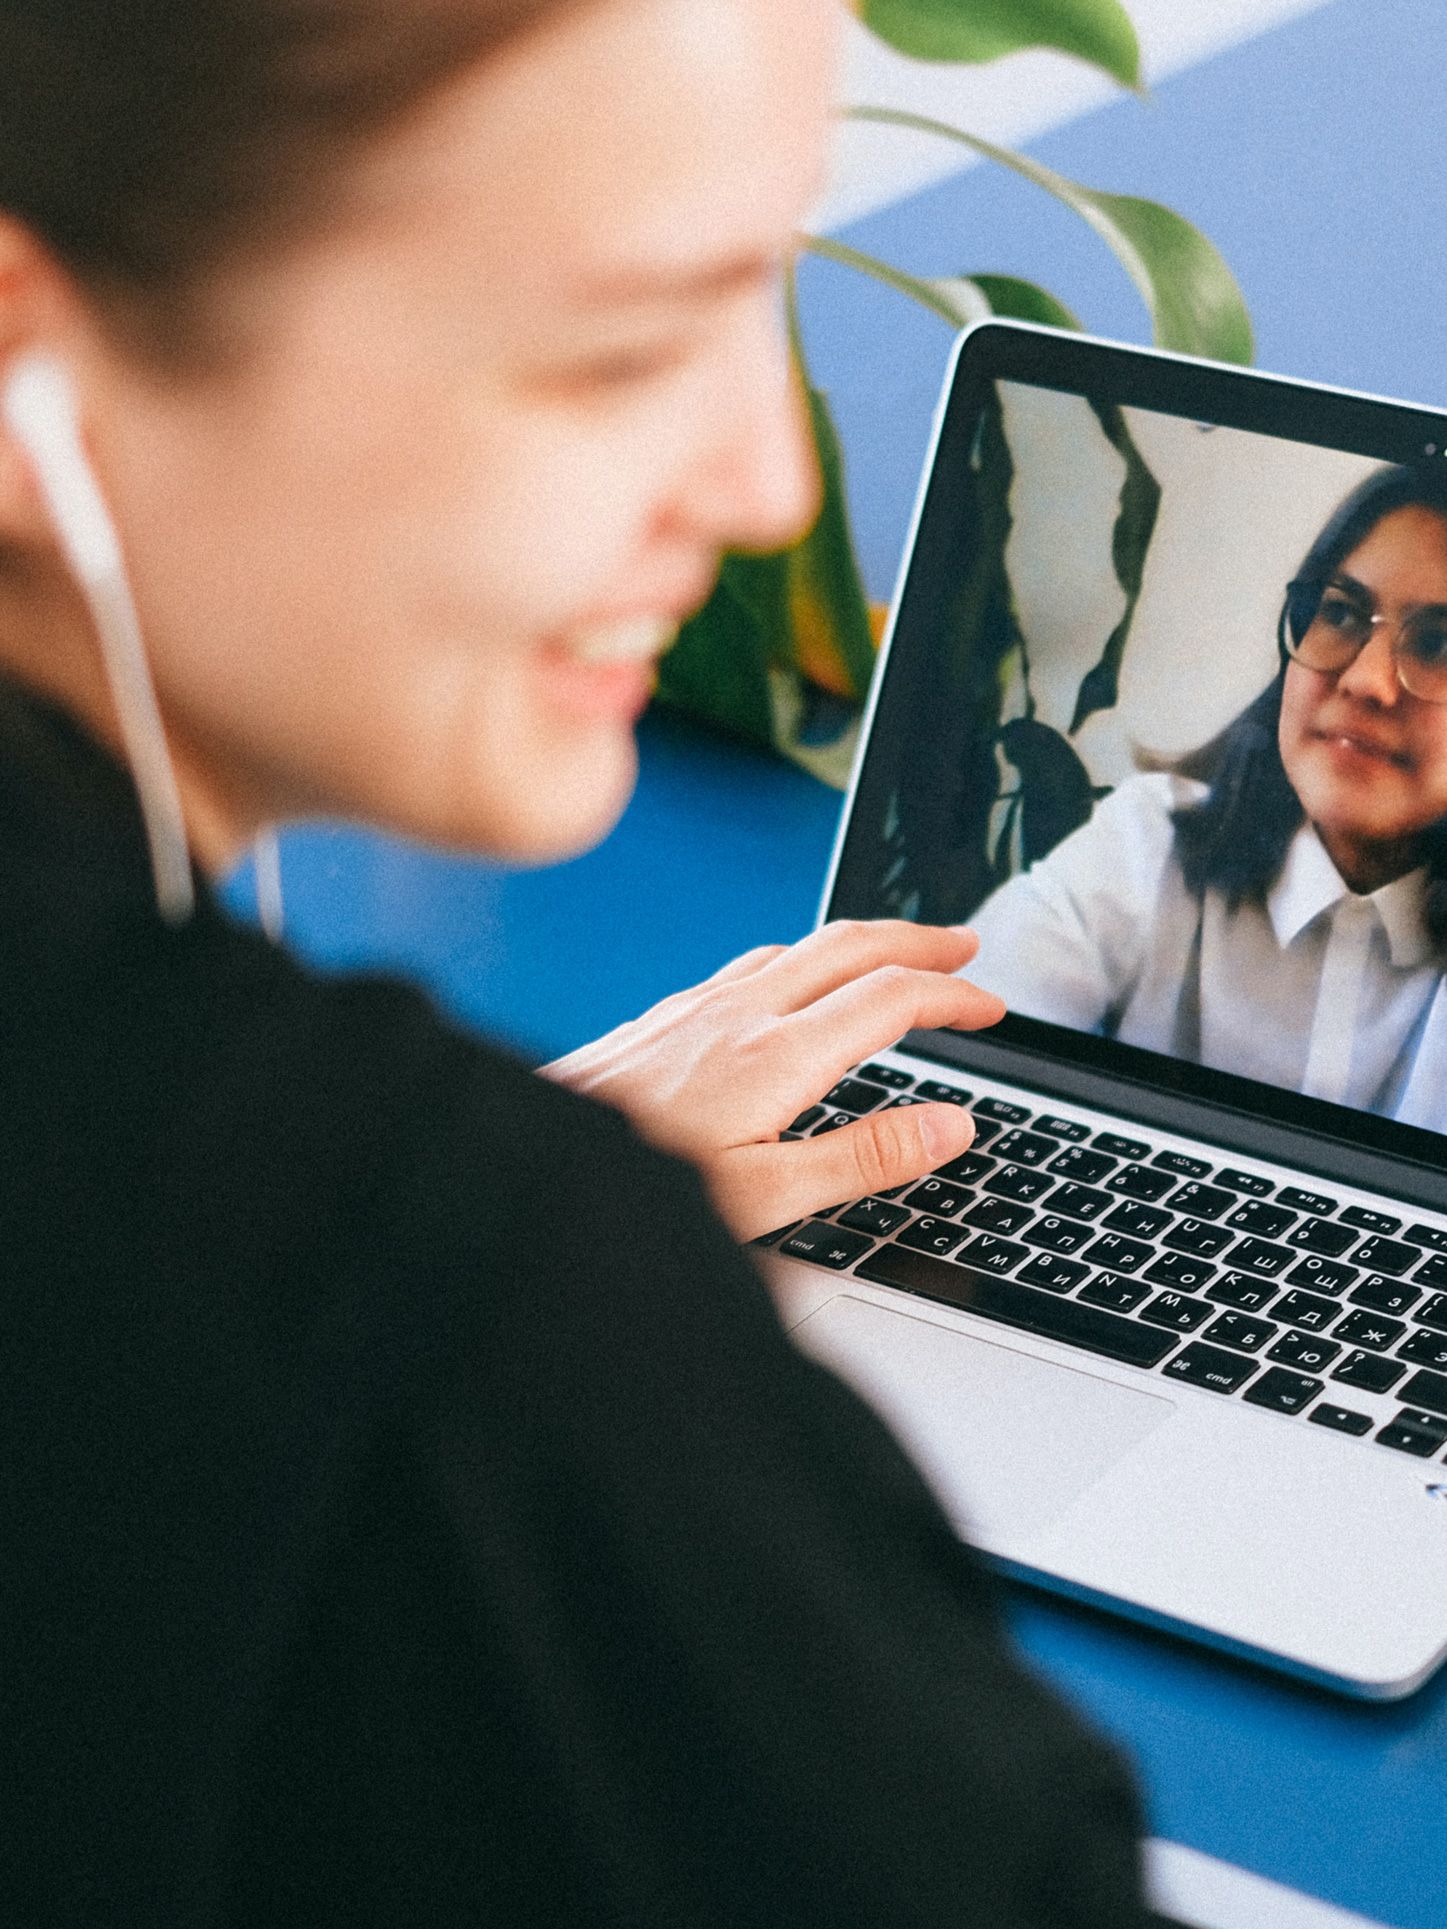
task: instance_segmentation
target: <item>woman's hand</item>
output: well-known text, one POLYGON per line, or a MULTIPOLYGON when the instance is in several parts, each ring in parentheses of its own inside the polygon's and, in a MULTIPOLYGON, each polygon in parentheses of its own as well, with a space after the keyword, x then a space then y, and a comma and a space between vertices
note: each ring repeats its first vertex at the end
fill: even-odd
POLYGON ((1001 1000, 954 975, 974 957, 978 942, 968 930, 883 921, 831 923, 794 945, 752 950, 694 988, 670 997, 639 1018, 544 1069, 548 1077, 618 1107, 653 1144, 692 1160, 702 1170, 719 1212, 742 1241, 832 1205, 920 1178, 967 1149, 975 1132, 968 1111, 946 1103, 884 1109, 820 1138, 780 1142, 779 1133, 853 1066, 917 1028, 975 1029, 996 1022, 1006 1010, 1001 1000))

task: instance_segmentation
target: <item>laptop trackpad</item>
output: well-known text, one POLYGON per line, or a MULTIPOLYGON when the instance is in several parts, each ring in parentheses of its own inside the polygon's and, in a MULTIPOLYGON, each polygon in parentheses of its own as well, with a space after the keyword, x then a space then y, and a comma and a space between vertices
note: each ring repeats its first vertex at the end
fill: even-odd
POLYGON ((1006 1552, 1062 1514, 1099 1476, 1174 1412, 1170 1398, 1120 1386, 1083 1370, 1040 1360, 998 1341, 845 1295, 835 1298, 792 1330, 801 1347, 850 1383, 887 1420, 926 1475, 956 1525, 983 1546, 1006 1552))

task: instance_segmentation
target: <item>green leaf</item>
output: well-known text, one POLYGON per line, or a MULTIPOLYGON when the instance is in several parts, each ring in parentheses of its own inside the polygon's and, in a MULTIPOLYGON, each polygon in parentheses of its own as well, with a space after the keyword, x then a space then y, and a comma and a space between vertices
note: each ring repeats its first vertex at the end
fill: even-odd
POLYGON ((857 107, 847 110, 850 118, 928 132, 963 146, 1019 174, 1067 205, 1095 230, 1116 255, 1141 294, 1151 317, 1154 342, 1165 349, 1236 363, 1250 363, 1253 353, 1251 323, 1240 289, 1221 255, 1202 233, 1177 213, 1153 201, 1087 189, 1024 155, 925 116, 893 108, 857 107))
POLYGON ((1131 435, 1122 410, 1116 405, 1092 401, 1091 406, 1108 440, 1121 456, 1126 468, 1112 538, 1113 569, 1126 597, 1123 613, 1107 639, 1100 659, 1081 681, 1069 730, 1073 736, 1094 712, 1116 706, 1120 670, 1141 593, 1146 557, 1155 528, 1162 490, 1131 435))
POLYGON ((976 274, 967 278, 968 284, 978 291, 993 315, 1074 331, 1080 331, 1081 323, 1058 299, 1036 284, 1015 277, 996 274, 976 274))
POLYGON ((1037 719, 1023 717, 1004 723, 998 736, 1003 754, 1019 773, 1021 862, 1025 869, 1049 853, 1061 841, 1090 818, 1095 797, 1089 772, 1065 737, 1037 719))
POLYGON ((984 63, 1024 48, 1043 47, 1070 54, 1098 67, 1130 89, 1140 86, 1140 49, 1132 22, 1119 0, 863 0, 858 10, 865 26, 894 48, 916 58, 943 62, 984 63))

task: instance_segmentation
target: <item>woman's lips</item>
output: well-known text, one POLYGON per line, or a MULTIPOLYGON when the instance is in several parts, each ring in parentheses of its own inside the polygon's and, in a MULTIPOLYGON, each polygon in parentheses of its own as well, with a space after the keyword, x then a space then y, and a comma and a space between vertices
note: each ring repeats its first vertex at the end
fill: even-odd
POLYGON ((1405 770, 1412 768, 1412 758, 1394 744, 1357 731, 1320 728, 1313 732, 1317 739, 1339 753, 1405 770))

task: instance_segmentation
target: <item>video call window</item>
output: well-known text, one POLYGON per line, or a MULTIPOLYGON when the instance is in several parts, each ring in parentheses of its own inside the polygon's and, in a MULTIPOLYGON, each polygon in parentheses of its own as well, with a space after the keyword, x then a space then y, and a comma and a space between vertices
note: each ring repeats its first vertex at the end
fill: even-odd
POLYGON ((973 434, 956 596, 872 837, 873 895, 883 911, 931 922, 971 920, 983 941, 972 975, 1024 1015, 1442 1132, 1447 1121, 1447 460, 1392 466, 1342 452, 1006 381, 993 387, 973 434))

